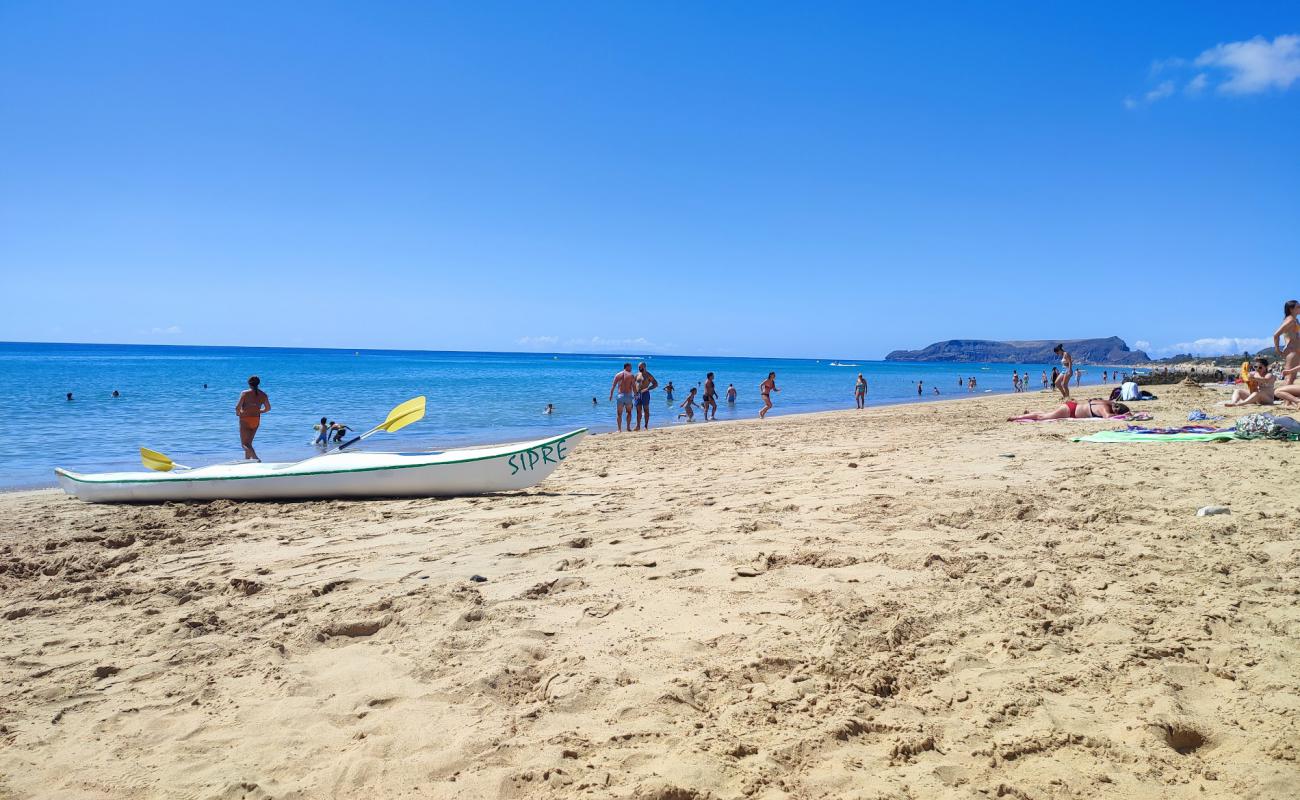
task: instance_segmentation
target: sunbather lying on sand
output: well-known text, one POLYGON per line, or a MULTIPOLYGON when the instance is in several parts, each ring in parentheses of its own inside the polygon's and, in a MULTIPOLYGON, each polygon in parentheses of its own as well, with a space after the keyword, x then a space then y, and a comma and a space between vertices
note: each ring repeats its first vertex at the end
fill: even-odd
POLYGON ((1269 361, 1265 358, 1255 358, 1254 367, 1250 372, 1250 384, 1241 384, 1234 391, 1232 399, 1224 405, 1229 406, 1236 406, 1257 404, 1262 405, 1272 405, 1274 401, 1274 390, 1276 379, 1269 370, 1269 361))
POLYGON ((1072 418, 1080 419, 1097 418, 1106 418, 1123 415, 1129 413, 1129 407, 1122 403, 1103 399, 1092 399, 1085 401, 1068 400, 1051 412, 1039 412, 1035 413, 1025 412, 1022 416, 1008 418, 1008 421, 1041 421, 1072 418))
MULTIPOLYGON (((1287 385, 1276 387, 1275 394, 1276 399, 1282 401, 1289 407, 1300 405, 1300 384, 1294 383, 1289 383, 1287 385)), ((1300 366, 1293 369, 1283 371, 1283 380, 1294 380, 1300 377, 1300 366)))

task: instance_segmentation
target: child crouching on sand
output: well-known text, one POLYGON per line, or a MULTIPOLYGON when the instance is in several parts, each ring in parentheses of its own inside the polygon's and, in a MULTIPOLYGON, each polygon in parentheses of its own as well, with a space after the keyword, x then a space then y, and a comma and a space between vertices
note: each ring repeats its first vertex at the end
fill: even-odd
POLYGON ((687 397, 680 406, 685 412, 679 415, 678 420, 685 418, 688 422, 692 422, 694 414, 693 411, 697 389, 693 386, 689 391, 687 397))

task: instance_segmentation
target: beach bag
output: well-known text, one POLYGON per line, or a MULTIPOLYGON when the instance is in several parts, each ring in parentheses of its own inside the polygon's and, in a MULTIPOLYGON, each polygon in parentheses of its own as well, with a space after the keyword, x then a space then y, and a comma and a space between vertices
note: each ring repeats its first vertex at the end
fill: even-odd
POLYGON ((1241 438, 1265 438, 1296 441, 1300 439, 1300 423, 1290 417, 1276 417, 1268 413, 1254 413, 1241 418, 1236 421, 1235 430, 1236 435, 1241 438))

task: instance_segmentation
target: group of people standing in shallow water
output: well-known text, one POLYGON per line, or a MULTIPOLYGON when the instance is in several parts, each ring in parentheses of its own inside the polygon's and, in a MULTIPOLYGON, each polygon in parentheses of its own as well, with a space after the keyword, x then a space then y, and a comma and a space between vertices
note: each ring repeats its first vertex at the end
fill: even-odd
MULTIPOLYGON (((614 377, 610 387, 609 400, 616 403, 616 424, 619 431, 637 431, 650 428, 652 392, 659 387, 659 382, 649 371, 645 362, 640 362, 634 373, 629 361, 614 377), (636 422, 633 428, 633 414, 636 422)), ((716 419, 719 397, 714 372, 708 372, 702 384, 702 397, 699 386, 690 388, 686 397, 677 407, 682 411, 677 415, 678 420, 694 421, 696 407, 701 408, 705 420, 716 419)), ((775 383, 776 373, 772 371, 759 387, 764 403, 759 415, 762 419, 772 407, 771 392, 780 392, 775 383)), ((675 400, 675 387, 670 380, 664 387, 666 401, 671 406, 675 400)), ((738 396, 734 384, 729 384, 725 394, 726 403, 734 405, 738 396)), ((593 405, 598 405, 597 399, 593 398, 593 405)))

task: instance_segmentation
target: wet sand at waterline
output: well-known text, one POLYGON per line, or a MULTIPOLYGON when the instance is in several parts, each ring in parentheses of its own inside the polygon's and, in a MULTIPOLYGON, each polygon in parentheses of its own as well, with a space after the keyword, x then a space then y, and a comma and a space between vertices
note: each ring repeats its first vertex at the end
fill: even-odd
MULTIPOLYGON (((509 496, 438 500, 120 507, 87 505, 49 491, 0 495, 0 797, 379 797, 906 798, 1293 797, 1300 780, 1300 443, 1070 444, 1069 436, 1117 425, 1103 421, 1007 424, 1009 413, 1054 406, 1049 394, 1035 393, 590 437, 540 489, 509 496), (1232 514, 1197 518, 1197 508, 1228 505, 1232 514)), ((1186 412, 1222 403, 1222 390, 1156 387, 1155 424, 1185 425, 1186 412)))

